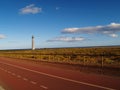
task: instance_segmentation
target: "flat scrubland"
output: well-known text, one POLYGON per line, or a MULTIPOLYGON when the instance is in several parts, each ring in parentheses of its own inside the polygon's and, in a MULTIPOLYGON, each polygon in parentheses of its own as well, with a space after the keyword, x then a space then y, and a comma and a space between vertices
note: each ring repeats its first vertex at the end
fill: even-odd
POLYGON ((110 47, 97 47, 81 48, 46 48, 34 50, 1 50, 0 52, 0 56, 4 57, 17 58, 22 60, 23 59, 31 61, 43 62, 54 63, 61 64, 65 64, 75 66, 86 67, 90 68, 90 67, 95 69, 96 68, 108 69, 112 70, 113 68, 114 72, 116 70, 120 75, 120 46, 114 46, 110 47))

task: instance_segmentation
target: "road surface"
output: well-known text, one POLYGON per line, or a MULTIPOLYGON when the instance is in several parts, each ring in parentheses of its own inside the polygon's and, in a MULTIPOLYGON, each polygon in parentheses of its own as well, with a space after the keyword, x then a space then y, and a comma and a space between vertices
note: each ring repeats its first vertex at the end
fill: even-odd
POLYGON ((29 62, 22 60, 13 59, 0 57, 0 87, 2 84, 2 87, 6 90, 120 90, 120 78, 106 76, 100 75, 88 74, 75 71, 52 67, 50 66, 29 62))

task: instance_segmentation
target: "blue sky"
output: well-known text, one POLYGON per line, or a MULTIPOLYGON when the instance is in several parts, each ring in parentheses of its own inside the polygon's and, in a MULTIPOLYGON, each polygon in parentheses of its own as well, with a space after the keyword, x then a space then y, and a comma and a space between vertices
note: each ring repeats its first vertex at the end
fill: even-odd
POLYGON ((115 45, 120 45, 120 11, 119 13, 120 7, 120 0, 0 0, 0 49, 16 49, 31 48, 31 39, 33 34, 35 38, 35 45, 37 48, 64 47, 75 47, 94 46, 115 45))

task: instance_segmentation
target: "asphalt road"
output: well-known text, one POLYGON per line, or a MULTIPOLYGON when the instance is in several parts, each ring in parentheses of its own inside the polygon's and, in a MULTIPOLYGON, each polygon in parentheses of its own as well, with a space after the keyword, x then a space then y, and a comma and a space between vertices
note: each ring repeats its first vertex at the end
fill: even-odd
POLYGON ((22 60, 13 59, 0 57, 0 86, 1 84, 4 89, 5 87, 5 90, 120 90, 120 78, 115 77, 111 77, 107 76, 90 74, 82 73, 77 71, 67 70, 62 68, 58 68, 45 65, 27 62, 22 60))

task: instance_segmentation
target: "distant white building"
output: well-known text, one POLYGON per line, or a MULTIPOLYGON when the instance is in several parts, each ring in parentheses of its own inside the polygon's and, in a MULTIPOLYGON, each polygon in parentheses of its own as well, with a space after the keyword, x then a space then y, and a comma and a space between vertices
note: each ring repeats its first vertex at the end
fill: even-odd
POLYGON ((35 45, 34 40, 34 36, 32 36, 32 50, 35 50, 35 45))

